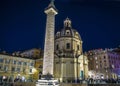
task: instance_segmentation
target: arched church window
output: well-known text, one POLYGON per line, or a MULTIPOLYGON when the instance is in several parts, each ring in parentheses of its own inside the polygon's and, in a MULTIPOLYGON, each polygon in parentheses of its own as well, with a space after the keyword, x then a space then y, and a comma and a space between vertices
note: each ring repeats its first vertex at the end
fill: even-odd
POLYGON ((70 49, 70 43, 67 43, 66 45, 66 49, 70 49))

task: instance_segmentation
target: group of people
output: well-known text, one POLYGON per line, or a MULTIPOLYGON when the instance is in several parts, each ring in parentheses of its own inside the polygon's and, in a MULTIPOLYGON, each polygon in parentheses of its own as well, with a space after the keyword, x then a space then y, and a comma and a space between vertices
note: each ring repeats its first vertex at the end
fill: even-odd
POLYGON ((18 76, 15 78, 11 76, 7 77, 9 76, 0 76, 0 83, 8 82, 12 82, 10 83, 15 82, 26 82, 25 76, 24 78, 23 76, 21 77, 18 76))
POLYGON ((114 78, 108 79, 94 79, 90 78, 85 81, 89 84, 101 84, 114 83, 118 83, 119 84, 120 83, 120 79, 112 79, 114 78))
POLYGON ((108 79, 98 79, 88 78, 86 79, 80 79, 82 80, 78 79, 76 80, 72 80, 62 81, 65 83, 74 83, 87 84, 109 84, 113 83, 116 84, 120 84, 120 79, 112 79, 114 78, 108 79))

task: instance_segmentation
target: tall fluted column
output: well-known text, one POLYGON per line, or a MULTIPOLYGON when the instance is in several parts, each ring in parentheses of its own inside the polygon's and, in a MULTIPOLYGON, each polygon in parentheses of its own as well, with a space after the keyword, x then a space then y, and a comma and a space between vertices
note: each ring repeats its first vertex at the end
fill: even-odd
POLYGON ((54 1, 52 0, 51 1, 51 2, 47 8, 45 10, 46 16, 47 14, 46 28, 45 38, 44 51, 43 66, 43 75, 47 75, 48 74, 53 75, 53 71, 54 65, 53 67, 54 63, 54 35, 55 21, 55 16, 57 13, 57 11, 54 5, 54 1))

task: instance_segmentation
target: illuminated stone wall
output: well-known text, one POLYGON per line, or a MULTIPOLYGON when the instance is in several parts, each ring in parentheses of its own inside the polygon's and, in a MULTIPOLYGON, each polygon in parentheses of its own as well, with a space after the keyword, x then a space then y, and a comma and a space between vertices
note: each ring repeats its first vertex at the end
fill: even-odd
POLYGON ((54 69, 55 78, 59 79, 61 82, 65 82, 69 80, 71 81, 79 79, 83 79, 83 78, 87 79, 88 77, 88 60, 86 56, 85 55, 81 55, 77 58, 72 57, 74 58, 67 57, 57 57, 56 55, 54 65, 55 66, 54 69), (81 71, 83 71, 83 77, 81 77, 81 71))
POLYGON ((61 82, 74 81, 78 79, 83 79, 88 77, 88 61, 87 56, 83 55, 82 47, 82 43, 83 43, 79 33, 74 29, 72 29, 71 21, 68 17, 64 22, 64 26, 63 29, 62 29, 56 33, 55 40, 55 55, 54 70, 55 78, 59 79, 60 81, 61 82), (81 73, 83 74, 81 77, 81 73), (66 25, 67 23, 68 25, 68 26, 66 25), (68 43, 69 45, 69 46, 67 45, 68 43))
POLYGON ((35 58, 39 58, 43 55, 41 55, 42 51, 41 49, 33 48, 29 50, 26 50, 19 54, 23 57, 30 57, 35 58))
POLYGON ((15 56, 7 55, 0 54, 0 76, 5 76, 10 77, 11 76, 15 79, 18 75, 18 73, 21 77, 24 76, 27 80, 29 78, 30 74, 30 69, 34 67, 35 62, 36 61, 31 59, 19 57, 15 56))

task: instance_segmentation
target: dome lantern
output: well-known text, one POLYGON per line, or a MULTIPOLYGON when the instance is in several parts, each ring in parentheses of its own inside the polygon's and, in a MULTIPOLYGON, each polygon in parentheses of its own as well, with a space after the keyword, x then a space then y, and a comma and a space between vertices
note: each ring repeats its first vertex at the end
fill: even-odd
POLYGON ((67 17, 64 21, 64 27, 71 27, 71 20, 67 17))
POLYGON ((64 21, 64 26, 61 30, 56 33, 55 38, 56 39, 62 38, 63 37, 74 38, 78 39, 82 41, 81 37, 77 30, 72 28, 72 24, 71 26, 72 21, 67 17, 64 21))

